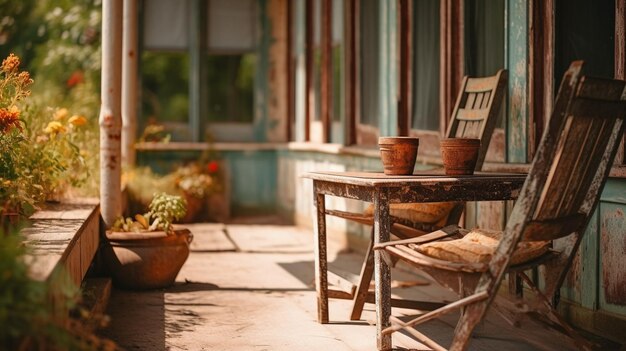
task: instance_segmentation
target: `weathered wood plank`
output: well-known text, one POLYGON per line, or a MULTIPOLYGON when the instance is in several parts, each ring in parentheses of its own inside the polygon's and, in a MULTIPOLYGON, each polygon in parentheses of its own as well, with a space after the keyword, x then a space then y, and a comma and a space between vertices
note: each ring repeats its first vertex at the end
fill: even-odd
POLYGON ((329 286, 334 286, 338 290, 342 291, 346 293, 347 299, 352 299, 354 295, 356 288, 355 284, 353 282, 354 278, 359 278, 354 276, 349 276, 348 272, 343 272, 339 274, 329 270, 327 274, 328 278, 328 282, 329 286))
POLYGON ((489 77, 473 78, 466 84, 465 90, 469 93, 477 93, 490 92, 497 83, 498 82, 498 78, 494 76, 489 77))
MULTIPOLYGON (((391 295, 391 272, 380 251, 374 251, 374 258, 375 292, 376 308, 376 312, 377 350, 389 350, 392 346, 391 335, 384 334, 383 330, 389 326, 389 318, 391 315, 391 307, 390 303, 391 295)), ((390 240, 389 201, 389 193, 387 189, 375 189, 374 205, 375 221, 373 226, 374 238, 374 245, 386 242, 390 240)))
POLYGON ((314 251, 315 255, 315 275, 318 311, 318 323, 328 323, 329 319, 328 306, 328 290, 327 247, 325 209, 325 195, 318 191, 319 183, 314 181, 314 187, 316 188, 315 205, 317 212, 317 220, 314 251))
POLYGON ((49 280, 55 270, 63 270, 68 273, 71 281, 79 285, 85 274, 97 249, 99 240, 99 205, 87 202, 82 204, 49 204, 42 213, 36 212, 31 218, 31 225, 21 231, 25 244, 32 250, 26 260, 32 261, 30 274, 32 278, 39 280, 49 280))
POLYGON ((486 118, 488 114, 489 111, 485 108, 480 107, 482 108, 476 109, 469 109, 465 108, 459 109, 458 113, 456 118, 460 120, 467 121, 473 121, 482 120, 486 118))

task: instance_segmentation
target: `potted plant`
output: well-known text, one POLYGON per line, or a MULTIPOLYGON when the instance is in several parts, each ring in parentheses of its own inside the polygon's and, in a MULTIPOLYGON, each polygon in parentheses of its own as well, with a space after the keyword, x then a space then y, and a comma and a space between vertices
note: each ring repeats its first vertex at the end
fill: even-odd
POLYGON ((207 213, 202 214, 204 209, 206 213, 211 208, 206 208, 212 195, 222 192, 219 180, 217 176, 217 162, 214 161, 208 165, 214 165, 215 169, 208 166, 204 167, 199 162, 186 165, 178 168, 173 174, 173 179, 176 189, 185 198, 187 205, 187 215, 183 218, 183 222, 192 222, 199 219, 207 220, 207 213))
POLYGON ((186 212, 186 203, 182 197, 163 193, 156 193, 149 207, 149 212, 135 215, 134 218, 119 218, 106 234, 108 241, 104 251, 104 260, 116 286, 132 289, 148 289, 168 287, 172 284, 189 255, 189 245, 193 237, 188 229, 174 227, 173 222, 184 217, 186 212))
POLYGON ((197 221, 225 221, 229 216, 229 205, 226 185, 224 181, 220 165, 216 159, 207 162, 199 161, 180 166, 174 171, 165 175, 154 174, 149 167, 136 168, 126 171, 123 177, 128 198, 128 208, 133 212, 141 212, 146 211, 155 190, 181 196, 186 201, 187 214, 179 221, 186 223, 197 221))

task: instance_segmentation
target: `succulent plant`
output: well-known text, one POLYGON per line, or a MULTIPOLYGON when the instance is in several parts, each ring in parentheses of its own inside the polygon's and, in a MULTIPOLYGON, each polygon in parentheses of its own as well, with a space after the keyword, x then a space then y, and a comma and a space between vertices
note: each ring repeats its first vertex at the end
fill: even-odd
POLYGON ((128 217, 119 217, 112 226, 112 230, 116 231, 131 232, 137 232, 161 230, 169 233, 173 232, 172 224, 175 220, 179 220, 185 216, 186 212, 186 202, 181 196, 171 195, 164 193, 156 193, 149 206, 150 211, 144 214, 136 214, 134 218, 128 217))

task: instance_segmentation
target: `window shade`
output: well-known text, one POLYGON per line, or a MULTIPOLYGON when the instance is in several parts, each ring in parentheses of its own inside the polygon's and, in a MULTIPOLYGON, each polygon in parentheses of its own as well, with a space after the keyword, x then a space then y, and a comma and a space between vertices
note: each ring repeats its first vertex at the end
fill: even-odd
POLYGON ((144 33, 143 37, 144 43, 144 47, 148 50, 187 50, 189 43, 188 15, 189 4, 189 0, 179 0, 175 1, 169 0, 144 0, 144 15, 143 19, 144 23, 144 33))
POLYGON ((208 50, 211 52, 229 52, 237 53, 253 51, 256 45, 256 33, 257 19, 256 0, 210 0, 208 4, 208 33, 207 37, 208 43, 208 50))

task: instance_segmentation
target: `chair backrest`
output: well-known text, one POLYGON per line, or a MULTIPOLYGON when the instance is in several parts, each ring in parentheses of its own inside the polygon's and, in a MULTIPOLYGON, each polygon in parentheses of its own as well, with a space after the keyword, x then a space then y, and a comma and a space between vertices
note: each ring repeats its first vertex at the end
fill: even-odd
POLYGON ((475 138, 481 140, 481 146, 479 151, 479 155, 475 170, 480 171, 482 167, 495 126, 496 122, 505 94, 505 90, 507 86, 507 70, 499 70, 494 76, 479 78, 464 77, 459 94, 451 118, 446 135, 447 138, 475 138))
POLYGON ((541 142, 524 186, 510 218, 523 219, 523 230, 521 239, 528 241, 551 240, 566 236, 575 232, 582 233, 599 199, 601 190, 607 178, 623 134, 626 115, 626 82, 618 80, 596 78, 581 75, 583 61, 576 61, 570 66, 563 79, 556 99, 553 113, 541 142))

